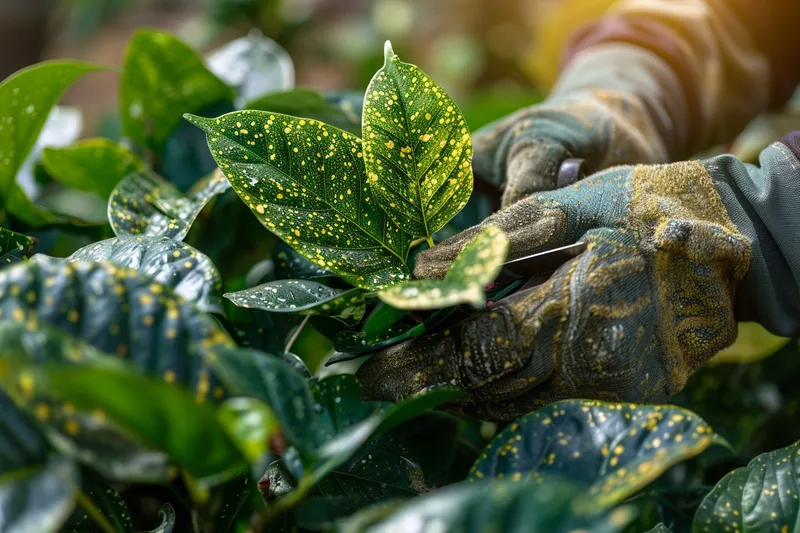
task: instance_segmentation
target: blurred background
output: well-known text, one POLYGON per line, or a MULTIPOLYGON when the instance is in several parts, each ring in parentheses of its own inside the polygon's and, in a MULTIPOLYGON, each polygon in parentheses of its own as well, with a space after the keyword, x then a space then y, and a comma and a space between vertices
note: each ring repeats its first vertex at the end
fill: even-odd
MULTIPOLYGON (((0 0, 0 80, 21 68, 44 59, 71 58, 103 64, 121 66, 128 41, 137 27, 148 27, 170 31, 204 53, 255 28, 285 47, 295 62, 297 85, 324 91, 346 89, 363 90, 374 72, 382 65, 382 42, 389 38, 403 59, 420 65, 458 101, 473 128, 535 100, 553 81, 562 41, 575 26, 601 13, 612 0, 428 0, 0 0)), ((91 131, 116 104, 118 75, 111 73, 87 77, 72 90, 63 103, 80 107, 84 114, 84 131, 91 131)))

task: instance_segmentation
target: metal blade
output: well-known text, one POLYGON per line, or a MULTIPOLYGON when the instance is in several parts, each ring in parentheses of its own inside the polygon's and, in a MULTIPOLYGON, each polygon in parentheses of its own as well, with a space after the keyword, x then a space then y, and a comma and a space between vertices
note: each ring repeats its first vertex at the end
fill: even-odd
POLYGON ((518 280, 526 280, 536 276, 552 273, 565 263, 586 250, 586 242, 579 242, 573 244, 515 259, 504 263, 501 272, 495 281, 506 282, 518 280))

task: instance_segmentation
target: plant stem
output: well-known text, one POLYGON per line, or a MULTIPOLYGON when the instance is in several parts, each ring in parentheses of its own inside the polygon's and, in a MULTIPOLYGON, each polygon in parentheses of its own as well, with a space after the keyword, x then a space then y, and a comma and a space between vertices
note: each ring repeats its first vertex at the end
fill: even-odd
POLYGON ((427 236, 426 239, 427 242, 430 248, 431 248, 434 246, 434 242, 431 236, 427 236))
POLYGON ((308 322, 311 315, 306 315, 302 322, 295 331, 292 336, 289 340, 285 347, 284 352, 288 353, 293 345, 308 322))
POLYGON ((90 518, 99 528, 104 533, 116 533, 115 529, 103 514, 96 507, 85 493, 80 489, 78 489, 76 497, 78 503, 84 510, 90 518))

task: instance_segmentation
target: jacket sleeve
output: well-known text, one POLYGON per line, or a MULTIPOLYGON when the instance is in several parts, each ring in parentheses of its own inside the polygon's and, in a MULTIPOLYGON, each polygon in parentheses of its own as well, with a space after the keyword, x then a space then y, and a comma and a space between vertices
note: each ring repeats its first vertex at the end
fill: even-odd
MULTIPOLYGON (((673 80, 656 71, 645 61, 626 60, 627 76, 653 80, 663 89, 677 85, 680 93, 662 97, 657 101, 642 88, 632 88, 643 93, 640 98, 651 101, 655 121, 662 125, 663 140, 671 149, 671 159, 682 159, 712 145, 729 141, 755 116, 765 110, 783 105, 791 95, 800 78, 800 46, 792 42, 800 22, 800 10, 793 0, 619 0, 604 17, 581 28, 570 41, 563 58, 565 82, 555 90, 574 90, 583 84, 598 83, 597 79, 590 80, 580 73, 593 70, 587 67, 620 48, 634 48, 659 58, 669 69, 673 80)), ((609 79, 607 84, 619 83, 609 79)))

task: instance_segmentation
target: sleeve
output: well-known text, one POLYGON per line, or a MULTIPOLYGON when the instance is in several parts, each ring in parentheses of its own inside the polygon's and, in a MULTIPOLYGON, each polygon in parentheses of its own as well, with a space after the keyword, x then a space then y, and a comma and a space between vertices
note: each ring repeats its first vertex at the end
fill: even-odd
POLYGON ((736 319, 757 321, 776 334, 788 337, 800 334, 800 159, 800 130, 783 138, 781 142, 775 142, 761 153, 758 166, 745 164, 731 155, 722 155, 704 162, 732 220, 740 231, 751 241, 752 251, 750 267, 736 294, 736 319))
MULTIPOLYGON (((712 145, 729 141, 753 118, 762 111, 785 104, 800 79, 800 46, 793 45, 794 35, 800 21, 800 10, 793 0, 619 0, 604 17, 583 27, 574 35, 565 51, 563 63, 565 77, 577 80, 582 76, 575 73, 577 64, 583 70, 599 56, 607 55, 610 47, 633 47, 658 57, 670 70, 681 94, 671 96, 672 101, 678 99, 680 103, 665 107, 663 97, 657 102, 642 89, 642 99, 650 101, 652 106, 664 108, 669 116, 661 119, 662 133, 673 148, 672 159, 681 159, 712 145)), ((665 84, 663 73, 655 72, 644 62, 629 61, 624 65, 632 73, 639 71, 639 76, 653 78, 661 85, 665 84)), ((580 86, 580 81, 570 81, 567 86, 580 86)), ((609 78, 607 84, 617 83, 609 78)))

